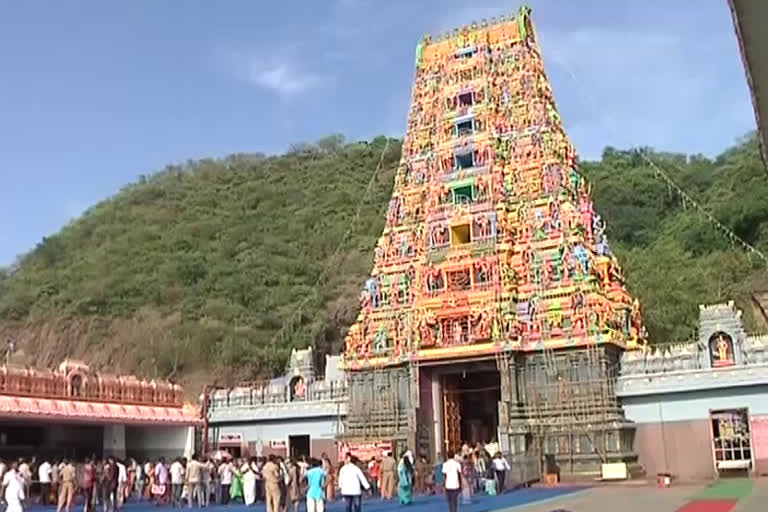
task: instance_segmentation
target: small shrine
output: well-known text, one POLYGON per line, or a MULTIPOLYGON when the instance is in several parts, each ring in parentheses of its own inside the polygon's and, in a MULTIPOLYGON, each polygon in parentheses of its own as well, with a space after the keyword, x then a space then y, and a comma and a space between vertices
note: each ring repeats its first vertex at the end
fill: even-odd
POLYGON ((744 328, 741 311, 731 302, 700 306, 698 338, 690 342, 656 346, 646 346, 623 353, 616 391, 627 415, 636 425, 636 446, 641 462, 647 471, 673 474, 679 478, 706 479, 726 471, 742 470, 760 473, 768 470, 768 335, 748 334, 744 328))
POLYGON ((332 454, 336 452, 334 439, 346 414, 348 393, 347 383, 344 374, 339 370, 340 356, 326 356, 324 373, 318 373, 312 347, 305 349, 292 351, 285 373, 280 377, 267 381, 241 385, 231 388, 211 390, 207 398, 207 439, 209 447, 227 450, 235 454, 265 455, 269 453, 299 455, 318 454, 324 452, 332 454))

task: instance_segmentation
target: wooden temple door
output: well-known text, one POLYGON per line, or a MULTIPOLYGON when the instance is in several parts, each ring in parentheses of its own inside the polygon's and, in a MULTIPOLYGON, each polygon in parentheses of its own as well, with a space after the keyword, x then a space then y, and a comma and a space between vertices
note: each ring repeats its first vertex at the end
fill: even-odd
POLYGON ((443 455, 446 459, 460 449, 461 445, 461 421, 459 397, 459 392, 457 384, 455 380, 451 378, 445 378, 443 385, 443 412, 444 450, 443 455))

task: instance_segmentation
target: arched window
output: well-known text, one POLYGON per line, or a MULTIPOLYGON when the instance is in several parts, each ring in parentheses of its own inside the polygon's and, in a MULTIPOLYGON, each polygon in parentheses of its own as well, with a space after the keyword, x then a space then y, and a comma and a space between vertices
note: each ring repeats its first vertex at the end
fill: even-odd
POLYGON ((306 389, 304 379, 300 376, 295 376, 290 382, 290 397, 291 401, 296 400, 304 400, 306 396, 306 389))
POLYGON ((716 332, 709 338, 709 350, 711 363, 712 367, 720 367, 733 365, 735 363, 734 358, 734 348, 732 339, 726 332, 716 332))

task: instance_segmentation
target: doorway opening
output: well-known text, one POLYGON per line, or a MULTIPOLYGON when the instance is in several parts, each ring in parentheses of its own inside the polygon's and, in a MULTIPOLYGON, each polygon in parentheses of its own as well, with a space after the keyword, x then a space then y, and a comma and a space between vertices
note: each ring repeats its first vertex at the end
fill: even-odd
POLYGON ((501 399, 500 375, 494 365, 488 364, 481 368, 477 367, 443 375, 444 429, 444 447, 447 453, 455 452, 465 443, 473 447, 478 443, 486 444, 493 440, 497 440, 499 420, 498 411, 498 403, 501 399))
POLYGON ((737 409, 733 410, 712 411, 710 415, 714 460, 716 468, 718 472, 733 470, 749 470, 752 466, 752 453, 748 411, 744 409, 737 409))
POLYGON ((289 436, 289 450, 290 457, 294 457, 297 458, 301 456, 310 457, 310 435, 299 435, 297 436, 289 436))

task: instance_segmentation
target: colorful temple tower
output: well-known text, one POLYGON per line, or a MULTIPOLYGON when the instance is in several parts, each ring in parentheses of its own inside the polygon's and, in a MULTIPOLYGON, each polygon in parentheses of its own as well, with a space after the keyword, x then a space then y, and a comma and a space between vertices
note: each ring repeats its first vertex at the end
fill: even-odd
POLYGON ((638 304, 625 291, 623 274, 605 238, 605 224, 593 208, 589 187, 578 172, 576 154, 565 135, 544 69, 529 11, 524 6, 514 18, 477 22, 438 39, 425 38, 417 45, 415 81, 401 160, 383 234, 376 247, 374 269, 361 294, 361 312, 346 336, 344 363, 350 383, 350 406, 343 436, 348 441, 392 440, 433 458, 469 442, 497 440, 505 452, 547 455, 565 471, 588 472, 600 461, 632 461, 632 425, 625 421, 613 390, 621 350, 637 344, 642 335, 638 304))

